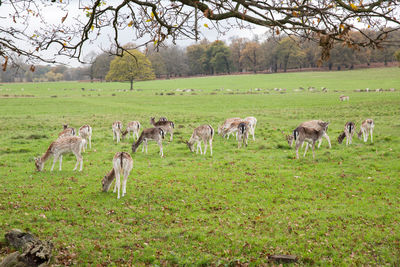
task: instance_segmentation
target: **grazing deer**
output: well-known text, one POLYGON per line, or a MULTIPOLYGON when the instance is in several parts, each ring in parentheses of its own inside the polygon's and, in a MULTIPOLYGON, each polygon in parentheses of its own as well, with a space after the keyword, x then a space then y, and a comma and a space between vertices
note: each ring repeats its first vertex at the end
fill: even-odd
MULTIPOLYGON (((321 128, 320 124, 325 122, 321 120, 310 120, 312 121, 307 121, 300 124, 299 127, 301 126, 310 128, 321 129, 321 128)), ((294 138, 293 134, 291 135, 287 135, 286 138, 288 142, 289 145, 292 146, 294 142, 294 138)), ((326 132, 324 130, 323 137, 327 139, 329 146, 329 148, 331 148, 331 144, 330 139, 326 132)), ((319 140, 318 148, 320 148, 320 147, 322 143, 322 139, 319 140)))
MULTIPOLYGON (((225 120, 223 124, 218 127, 218 134, 223 136, 224 137, 226 136, 223 134, 226 129, 230 128, 231 124, 235 121, 239 121, 242 119, 240 118, 237 117, 233 118, 229 118, 225 120)), ((229 135, 231 134, 230 132, 227 136, 227 139, 229 139, 229 135)), ((237 129, 238 128, 234 129, 237 130, 237 129)))
POLYGON ((115 123, 114 121, 112 125, 113 135, 113 140, 117 139, 117 143, 119 143, 121 134, 122 132, 122 127, 123 129, 122 122, 120 121, 115 121, 115 123))
POLYGON ((347 101, 345 100, 349 101, 349 96, 341 95, 339 97, 340 101, 347 101))
POLYGON ((324 135, 324 132, 326 132, 329 122, 321 122, 317 124, 321 127, 317 128, 311 128, 303 126, 300 126, 296 128, 293 132, 294 139, 296 143, 296 157, 298 160, 299 156, 298 150, 305 140, 307 143, 303 157, 305 157, 309 144, 313 145, 312 146, 313 155, 313 159, 315 159, 315 145, 316 141, 320 140, 324 135))
POLYGON ((364 143, 365 142, 367 142, 369 133, 370 133, 371 137, 371 142, 373 142, 373 137, 374 123, 373 119, 367 119, 363 121, 360 127, 360 130, 358 134, 358 137, 361 141, 361 136, 363 136, 364 143))
POLYGON ((44 155, 41 157, 35 158, 35 164, 38 171, 42 171, 44 167, 44 163, 48 160, 50 156, 53 156, 54 158, 51 170, 52 171, 57 160, 59 159, 59 169, 61 172, 62 162, 62 155, 66 153, 71 152, 76 156, 77 161, 74 169, 75 171, 80 162, 80 167, 79 171, 82 171, 83 159, 82 154, 81 156, 81 151, 86 142, 86 140, 80 137, 76 136, 71 136, 73 137, 68 137, 60 138, 55 141, 51 143, 44 155))
POLYGON ((120 199, 120 186, 121 188, 120 179, 121 175, 123 176, 122 189, 122 198, 126 193, 126 185, 129 174, 133 167, 133 162, 132 158, 129 153, 125 152, 118 152, 114 155, 113 162, 113 167, 110 172, 105 175, 102 181, 102 186, 103 192, 107 192, 109 189, 115 177, 116 180, 113 192, 115 193, 118 188, 117 198, 120 199))
POLYGON ((132 121, 128 123, 127 126, 126 130, 122 133, 122 138, 124 139, 127 134, 129 140, 130 132, 132 132, 132 136, 135 141, 135 136, 136 134, 136 139, 140 138, 139 137, 139 132, 141 125, 139 121, 132 121))
POLYGON ((206 154, 207 146, 207 142, 209 142, 211 154, 212 157, 212 143, 214 134, 214 130, 211 125, 202 125, 194 129, 193 133, 189 141, 187 142, 186 142, 191 152, 194 152, 194 144, 197 143, 197 147, 196 152, 197 155, 199 148, 200 150, 200 154, 203 154, 202 151, 201 146, 201 142, 202 140, 204 144, 204 155, 206 154))
POLYGON ((257 119, 254 117, 247 117, 243 120, 249 123, 249 133, 252 134, 253 140, 254 142, 255 140, 255 135, 254 137, 256 125, 257 123, 257 119))
POLYGON ((89 141, 89 146, 91 149, 91 144, 92 128, 91 126, 86 124, 87 125, 84 125, 79 128, 79 133, 78 131, 79 136, 86 140, 85 147, 84 145, 83 150, 84 152, 86 148, 87 150, 87 144, 89 141))
POLYGON ((162 128, 165 134, 168 133, 170 133, 170 141, 172 141, 173 140, 174 124, 172 121, 161 121, 155 122, 155 118, 153 116, 150 121, 151 124, 155 127, 157 127, 162 128))
POLYGON ((71 136, 75 136, 76 132, 74 128, 70 127, 68 127, 68 124, 64 124, 63 127, 63 131, 58 134, 58 138, 61 138, 71 136))
POLYGON ((237 133, 238 131, 238 148, 241 148, 242 144, 243 143, 247 148, 248 143, 247 141, 250 130, 250 123, 246 121, 243 121, 239 123, 237 127, 238 128, 237 133))
POLYGON ((344 131, 339 135, 338 139, 338 143, 341 144, 343 141, 345 137, 346 139, 346 147, 348 144, 352 144, 352 138, 354 134, 355 130, 355 124, 352 122, 348 122, 345 124, 344 131))
POLYGON ((158 127, 154 127, 156 128, 152 128, 144 129, 141 134, 138 140, 132 144, 132 152, 135 153, 139 145, 143 142, 142 152, 143 152, 145 148, 147 154, 147 141, 152 140, 156 141, 160 148, 160 153, 161 157, 163 157, 163 153, 162 140, 165 136, 165 133, 163 129, 158 127))

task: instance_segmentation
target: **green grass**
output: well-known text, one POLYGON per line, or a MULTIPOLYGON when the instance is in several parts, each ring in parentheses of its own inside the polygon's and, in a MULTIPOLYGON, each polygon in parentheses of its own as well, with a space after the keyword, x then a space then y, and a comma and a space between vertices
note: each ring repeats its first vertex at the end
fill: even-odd
MULTIPOLYGON (((31 231, 42 239, 51 239, 55 245, 53 264, 58 265, 145 265, 149 264, 180 265, 211 265, 243 263, 258 265, 268 262, 268 254, 293 254, 299 257, 301 265, 400 265, 400 200, 399 196, 400 150, 400 68, 347 71, 228 76, 137 82, 132 92, 127 83, 76 83, 0 84, 0 209, 0 234, 14 228, 31 231), (132 139, 116 144, 112 139, 111 123, 118 119, 125 124, 131 120, 139 120, 145 128, 150 127, 150 116, 165 116, 174 121, 176 127, 173 142, 164 141, 164 158, 159 157, 157 144, 149 142, 149 154, 141 154, 141 148, 133 155, 134 167, 127 183, 127 195, 119 200, 113 192, 101 193, 101 178, 112 168, 111 160, 116 151, 130 151, 132 139), (62 171, 50 172, 51 162, 47 162, 43 172, 35 172, 33 157, 43 153, 61 130, 63 122, 77 128, 88 122, 93 128, 93 147, 83 154, 84 164, 82 172, 72 172, 76 160, 72 155, 64 156, 62 171), (255 141, 250 140, 247 148, 237 149, 237 141, 214 136, 214 157, 192 154, 185 144, 195 127, 208 122, 216 129, 225 118, 255 116, 258 120, 255 141), (301 160, 294 159, 295 151, 288 146, 281 132, 289 133, 301 122, 310 119, 330 120, 329 133, 333 149, 328 149, 325 139, 313 162, 311 151, 301 160), (364 143, 356 138, 352 146, 338 145, 336 139, 347 121, 355 121, 357 129, 364 118, 373 118, 375 122, 374 143, 364 143), (370 88, 396 88, 397 92, 357 93, 352 90, 370 88), (319 92, 294 92, 300 87, 315 86, 319 92), (340 102, 338 96, 343 93, 350 96, 350 102, 340 102), (270 90, 276 88, 287 88, 286 94, 270 90), (194 88, 195 92, 181 92, 176 89, 194 88), (329 88, 328 94, 320 91, 321 86, 329 88), (269 89, 260 91, 247 91, 254 88, 269 89)), ((3 257, 7 251, 3 246, 0 252, 3 257)))

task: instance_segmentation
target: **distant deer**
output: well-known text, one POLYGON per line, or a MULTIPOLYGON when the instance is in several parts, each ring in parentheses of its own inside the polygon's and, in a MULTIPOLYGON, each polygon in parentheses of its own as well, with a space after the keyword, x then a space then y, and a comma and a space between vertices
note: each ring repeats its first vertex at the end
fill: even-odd
MULTIPOLYGON (((312 121, 307 121, 300 124, 299 127, 302 126, 310 128, 321 129, 321 128, 320 124, 325 122, 321 120, 310 120, 312 121)), ((294 142, 294 138, 293 134, 291 135, 286 135, 286 139, 287 139, 289 145, 292 146, 294 142)), ((326 140, 327 139, 329 146, 329 148, 331 148, 331 144, 330 139, 326 132, 327 131, 324 131, 323 136, 326 140)), ((318 149, 320 147, 322 143, 322 139, 319 139, 318 149)))
POLYGON ((161 117, 160 116, 159 121, 167 121, 169 120, 165 117, 161 117))
POLYGON ((341 144, 343 141, 345 137, 346 139, 346 147, 348 144, 352 144, 352 138, 354 134, 355 130, 355 124, 352 122, 348 122, 345 124, 344 131, 339 135, 338 139, 338 143, 341 144))
POLYGON ((339 97, 340 101, 347 101, 345 100, 349 101, 349 96, 341 95, 339 97))
POLYGON ((304 126, 300 126, 296 128, 293 132, 294 139, 296 143, 296 157, 298 160, 299 156, 298 150, 303 143, 305 140, 307 143, 303 157, 305 157, 309 144, 313 145, 312 146, 313 155, 313 159, 315 159, 315 145, 316 141, 320 140, 324 135, 324 132, 326 132, 329 122, 322 122, 318 123, 320 127, 317 129, 318 128, 309 128, 304 126))
POLYGON ((113 140, 117 139, 117 143, 119 143, 121 134, 122 132, 122 127, 123 129, 122 122, 120 121, 115 121, 115 123, 114 121, 112 125, 113 135, 113 140))
POLYGON ((174 124, 172 121, 161 121, 155 122, 155 118, 153 116, 150 121, 151 124, 155 127, 157 127, 162 128, 165 134, 170 133, 170 141, 172 141, 173 140, 174 124))
POLYGON ((249 133, 251 128, 250 127, 250 123, 246 121, 243 121, 239 123, 237 127, 238 128, 237 133, 238 131, 238 148, 241 148, 242 144, 243 143, 247 148, 248 143, 248 141, 247 143, 249 133))
POLYGON ((68 127, 68 124, 64 124, 63 127, 63 131, 58 134, 58 138, 61 138, 71 136, 75 136, 76 132, 74 128, 70 127, 68 127))
POLYGON ((109 189, 115 177, 116 180, 113 192, 115 193, 118 188, 117 198, 120 199, 120 186, 121 188, 120 179, 121 175, 123 176, 122 189, 122 198, 126 193, 126 185, 129 174, 133 167, 133 162, 132 158, 129 153, 125 152, 118 152, 114 155, 113 162, 113 167, 110 172, 105 175, 102 181, 102 186, 103 192, 107 192, 109 189))
POLYGON ((195 128, 191 137, 187 144, 191 152, 194 152, 194 144, 197 143, 197 147, 196 152, 197 155, 199 148, 200 150, 200 154, 202 154, 201 144, 202 140, 204 144, 204 155, 206 154, 207 148, 207 142, 209 142, 211 154, 212 157, 212 143, 214 134, 214 130, 211 125, 202 125, 196 128, 195 128))
MULTIPOLYGON (((226 130, 226 129, 230 128, 230 125, 235 121, 239 121, 242 119, 238 117, 233 117, 235 118, 229 118, 225 120, 223 124, 218 127, 218 134, 224 137, 226 136, 223 134, 226 130)), ((229 135, 232 133, 228 133, 230 134, 227 134, 227 139, 229 139, 229 135)), ((237 130, 236 128, 235 130, 237 130)))
POLYGON ((53 156, 54 158, 51 170, 52 171, 57 160, 59 159, 59 169, 61 172, 62 164, 62 155, 66 153, 72 152, 76 157, 77 161, 74 169, 75 171, 80 162, 80 167, 79 171, 82 171, 83 159, 82 154, 81 156, 81 151, 86 142, 84 138, 73 136, 69 137, 60 138, 55 141, 51 143, 44 155, 41 157, 35 158, 35 164, 38 171, 42 171, 44 167, 44 163, 48 160, 50 156, 53 156))
POLYGON ((81 126, 79 129, 79 136, 86 140, 85 145, 83 148, 83 150, 84 152, 86 148, 87 150, 87 144, 89 141, 89 146, 91 149, 91 144, 92 128, 91 126, 86 124, 86 125, 81 126))
POLYGON ((373 142, 373 137, 374 123, 373 119, 367 119, 363 121, 360 127, 360 130, 358 134, 358 137, 361 141, 361 136, 363 136, 364 143, 365 142, 367 142, 369 133, 370 133, 371 137, 371 142, 373 142))
POLYGON ((249 132, 252 136, 253 137, 253 141, 255 141, 255 135, 254 137, 256 125, 257 123, 257 119, 254 117, 247 117, 243 120, 249 123, 249 132))
POLYGON ((138 140, 132 144, 132 152, 135 153, 139 145, 143 142, 142 152, 143 152, 145 148, 147 154, 147 143, 150 139, 156 141, 160 148, 160 154, 162 158, 163 156, 162 138, 163 140, 165 135, 163 128, 154 127, 156 128, 152 128, 144 129, 141 134, 138 140))
POLYGON ((139 133, 141 125, 139 121, 132 121, 128 123, 127 126, 126 130, 122 133, 122 138, 125 138, 126 135, 128 135, 128 140, 131 132, 132 132, 132 136, 134 141, 135 139, 134 135, 135 136, 136 134, 136 141, 139 137, 139 133))

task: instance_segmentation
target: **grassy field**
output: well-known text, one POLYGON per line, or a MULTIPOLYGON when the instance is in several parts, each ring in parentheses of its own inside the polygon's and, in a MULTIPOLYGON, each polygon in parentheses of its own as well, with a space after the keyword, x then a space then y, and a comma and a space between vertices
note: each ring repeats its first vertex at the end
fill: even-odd
MULTIPOLYGON (((290 254, 299 256, 299 265, 400 265, 400 151, 400 68, 346 71, 208 77, 134 83, 135 91, 128 91, 129 83, 76 83, 0 84, 0 235, 13 228, 30 231, 42 239, 51 239, 55 246, 53 265, 125 266, 130 265, 228 265, 243 264, 258 265, 268 263, 268 254, 290 254), (148 129, 151 116, 165 116, 176 123, 174 139, 171 143, 164 139, 164 158, 159 157, 157 144, 149 142, 149 154, 141 154, 141 148, 133 155, 134 167, 127 183, 127 195, 119 200, 113 192, 101 193, 101 179, 111 169, 114 152, 131 150, 132 138, 117 144, 112 140, 111 123, 120 119, 125 126, 130 120, 138 120, 148 129), (50 172, 51 161, 47 162, 43 172, 35 172, 33 157, 41 155, 62 129, 63 122, 77 128, 87 123, 93 127, 92 148, 84 152, 83 172, 74 172, 75 156, 64 156, 62 171, 50 172), (194 128, 208 122, 216 129, 227 117, 255 116, 258 120, 255 141, 250 140, 247 148, 238 149, 235 139, 224 140, 217 134, 214 139, 214 156, 192 154, 184 142, 188 140, 194 128), (329 133, 333 147, 328 149, 326 139, 313 160, 311 151, 303 158, 295 159, 295 151, 289 147, 282 132, 290 133, 300 122, 312 119, 330 120, 329 133), (373 118, 375 122, 374 143, 364 143, 356 138, 351 146, 339 145, 336 139, 347 121, 355 121, 357 129, 364 118, 373 118), (396 92, 353 92, 364 88, 396 88, 396 92), (298 91, 294 88, 314 86, 317 92, 298 91), (350 95, 350 102, 339 102, 340 94, 350 95), (273 88, 285 88, 287 92, 276 92, 273 88), (328 93, 321 92, 321 87, 328 87, 328 93), (181 92, 189 88, 195 91, 181 92)), ((10 251, 1 237, 0 258, 10 251)))

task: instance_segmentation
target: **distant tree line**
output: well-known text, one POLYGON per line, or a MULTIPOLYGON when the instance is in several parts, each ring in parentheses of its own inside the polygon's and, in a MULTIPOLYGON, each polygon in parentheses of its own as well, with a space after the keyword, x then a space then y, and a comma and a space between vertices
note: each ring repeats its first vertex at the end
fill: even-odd
MULTIPOLYGON (((247 72, 285 72, 291 69, 298 69, 323 67, 332 70, 352 69, 357 65, 381 62, 385 64, 396 61, 400 61, 400 32, 397 31, 388 36, 385 42, 385 46, 374 49, 367 47, 363 48, 347 46, 341 44, 335 45, 330 51, 330 56, 328 60, 323 62, 317 62, 321 57, 318 43, 296 39, 296 37, 284 36, 280 38, 268 38, 262 41, 256 36, 252 39, 235 37, 230 39, 229 44, 223 41, 210 42, 205 40, 184 48, 177 46, 159 47, 158 51, 149 46, 143 52, 151 64, 146 63, 146 66, 151 66, 156 78, 166 78, 187 76, 225 74, 247 72)), ((129 77, 118 74, 118 70, 110 70, 110 66, 115 56, 104 53, 99 55, 91 54, 92 62, 89 66, 77 68, 69 68, 63 65, 55 66, 37 66, 33 72, 28 65, 20 64, 18 68, 9 68, 4 72, 0 72, 0 82, 24 81, 28 82, 86 80, 113 81, 117 80, 130 81, 132 86, 133 80, 143 80, 142 76, 133 79, 132 72, 129 77)), ((350 33, 355 40, 365 38, 359 33, 350 33)), ((146 79, 151 78, 153 74, 147 74, 146 79)), ((368 34, 379 34, 372 31, 368 34)), ((121 64, 113 64, 121 68, 121 64)))

